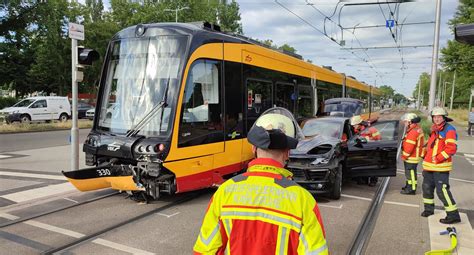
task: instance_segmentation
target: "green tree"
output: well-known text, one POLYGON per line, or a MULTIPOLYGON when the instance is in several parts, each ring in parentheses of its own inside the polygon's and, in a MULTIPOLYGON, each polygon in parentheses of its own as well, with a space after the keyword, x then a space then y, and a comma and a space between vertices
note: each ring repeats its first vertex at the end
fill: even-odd
POLYGON ((67 37, 67 21, 66 17, 68 14, 69 8, 67 1, 46 1, 39 4, 36 9, 37 17, 36 22, 37 30, 32 41, 35 52, 33 56, 35 61, 28 73, 31 78, 31 82, 34 87, 34 91, 42 91, 48 93, 54 92, 64 96, 70 89, 70 85, 71 75, 70 41, 67 37))
POLYGON ((34 62, 32 56, 34 52, 31 42, 33 34, 30 28, 30 21, 35 19, 35 12, 36 4, 19 1, 10 1, 0 6, 0 13, 4 14, 0 23, 0 85, 9 89, 17 90, 17 95, 22 95, 28 93, 31 89, 30 78, 28 75, 28 71, 34 62))
MULTIPOLYGON (((441 60, 444 70, 449 72, 452 74, 455 70, 456 76, 454 102, 467 104, 468 101, 470 88, 473 88, 474 80, 474 46, 463 44, 453 40, 450 40, 445 48, 441 50, 442 55, 441 60)), ((460 0, 457 11, 454 16, 449 22, 452 31, 456 25, 461 24, 474 23, 474 1, 470 0, 460 0)))
POLYGON ((394 92, 395 92, 393 88, 391 86, 387 85, 383 85, 379 87, 379 90, 381 90, 382 94, 383 97, 388 98, 388 97, 392 97, 394 96, 394 92))

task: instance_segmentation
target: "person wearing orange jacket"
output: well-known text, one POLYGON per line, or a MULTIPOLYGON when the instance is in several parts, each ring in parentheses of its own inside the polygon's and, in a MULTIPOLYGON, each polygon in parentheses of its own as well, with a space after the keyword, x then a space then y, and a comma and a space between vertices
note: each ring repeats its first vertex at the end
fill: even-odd
POLYGON ((415 113, 408 113, 402 116, 402 120, 406 128, 406 132, 402 141, 402 154, 401 158, 404 162, 406 181, 406 185, 402 189, 401 194, 408 195, 415 195, 417 186, 417 165, 421 160, 423 152, 424 138, 424 134, 422 129, 418 123, 422 120, 415 113))
POLYGON ((356 115, 351 118, 351 124, 353 128, 355 134, 359 134, 361 136, 365 138, 369 141, 381 140, 381 136, 379 131, 374 127, 370 127, 367 122, 363 121, 360 115, 356 115))
POLYGON ((453 197, 450 191, 449 178, 449 174, 452 169, 452 156, 457 152, 457 136, 456 129, 448 123, 453 119, 447 118, 448 114, 444 108, 440 107, 434 107, 431 112, 432 122, 434 123, 431 130, 431 134, 427 143, 426 154, 423 163, 423 183, 422 185, 423 193, 424 210, 420 216, 427 217, 434 214, 434 190, 436 189, 437 195, 444 205, 447 216, 439 221, 444 224, 451 224, 461 222, 460 216, 453 197))
POLYGON ((295 137, 301 132, 290 112, 283 108, 276 107, 268 110, 260 116, 250 130, 247 139, 252 145, 257 158, 250 162, 246 173, 234 177, 220 186, 211 199, 201 227, 200 233, 194 246, 194 254, 247 254, 251 255, 280 254, 328 254, 328 249, 323 224, 318 206, 313 196, 306 190, 291 180, 292 173, 283 167, 288 158, 290 149, 296 148, 298 141, 295 137))

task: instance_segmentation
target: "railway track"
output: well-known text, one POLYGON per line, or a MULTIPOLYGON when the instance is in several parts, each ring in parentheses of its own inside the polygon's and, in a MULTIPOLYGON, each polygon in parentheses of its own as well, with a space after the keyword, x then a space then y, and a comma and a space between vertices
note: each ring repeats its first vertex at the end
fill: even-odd
POLYGON ((89 242, 101 235, 129 224, 140 220, 159 212, 163 211, 172 207, 192 200, 201 196, 205 192, 201 191, 189 193, 184 195, 178 199, 167 204, 159 207, 126 220, 120 222, 108 227, 87 235, 58 247, 50 249, 41 253, 45 255, 60 254, 67 251, 72 248, 77 247, 81 245, 89 242))
POLYGON ((93 202, 97 201, 113 196, 120 194, 119 192, 113 192, 108 194, 97 197, 81 202, 76 203, 71 205, 61 207, 46 211, 47 212, 38 213, 30 216, 24 217, 17 219, 1 224, 0 225, 0 229, 6 227, 21 223, 30 220, 44 216, 63 211, 72 208, 87 204, 93 202))

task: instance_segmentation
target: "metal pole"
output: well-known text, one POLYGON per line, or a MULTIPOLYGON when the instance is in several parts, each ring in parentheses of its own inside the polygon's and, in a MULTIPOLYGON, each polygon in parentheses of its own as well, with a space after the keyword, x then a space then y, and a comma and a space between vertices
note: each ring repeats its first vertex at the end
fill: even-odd
POLYGON ((77 72, 76 68, 78 56, 77 55, 77 39, 71 39, 71 49, 72 79, 72 117, 71 140, 71 170, 77 170, 79 167, 79 139, 78 132, 77 107, 78 89, 76 73, 77 72))
POLYGON ((417 105, 417 109, 419 110, 421 109, 420 102, 421 104, 420 96, 421 86, 422 82, 421 84, 421 78, 418 82, 418 90, 417 105))
POLYGON ((436 7, 435 28, 433 48, 432 55, 432 64, 431 77, 430 88, 429 97, 428 110, 430 111, 434 107, 435 99, 436 88, 437 68, 438 61, 439 39, 440 24, 441 8, 441 0, 437 0, 436 7))
POLYGON ((471 88, 471 92, 469 102, 469 106, 468 111, 471 111, 472 107, 471 109, 472 105, 472 100, 474 96, 474 88, 471 88))
POLYGON ((455 86, 456 76, 456 72, 455 70, 453 78, 452 87, 450 101, 450 111, 452 110, 453 104, 454 92, 455 86))
POLYGON ((177 9, 179 8, 175 9, 175 23, 179 22, 178 21, 178 13, 179 9, 177 9))
POLYGON ((435 103, 437 107, 438 105, 439 107, 438 103, 439 105, 441 101, 441 95, 442 87, 443 83, 442 85, 443 78, 442 80, 443 76, 441 71, 440 73, 440 77, 439 80, 437 84, 436 99, 437 99, 435 103))

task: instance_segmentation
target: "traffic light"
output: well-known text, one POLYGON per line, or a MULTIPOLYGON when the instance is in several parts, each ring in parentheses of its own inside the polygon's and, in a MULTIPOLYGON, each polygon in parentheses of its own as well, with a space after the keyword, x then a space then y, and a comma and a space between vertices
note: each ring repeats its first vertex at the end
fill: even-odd
POLYGON ((92 65, 92 61, 93 62, 99 59, 99 57, 100 57, 98 52, 92 49, 85 48, 81 47, 78 47, 78 63, 85 66, 88 65, 92 65))

